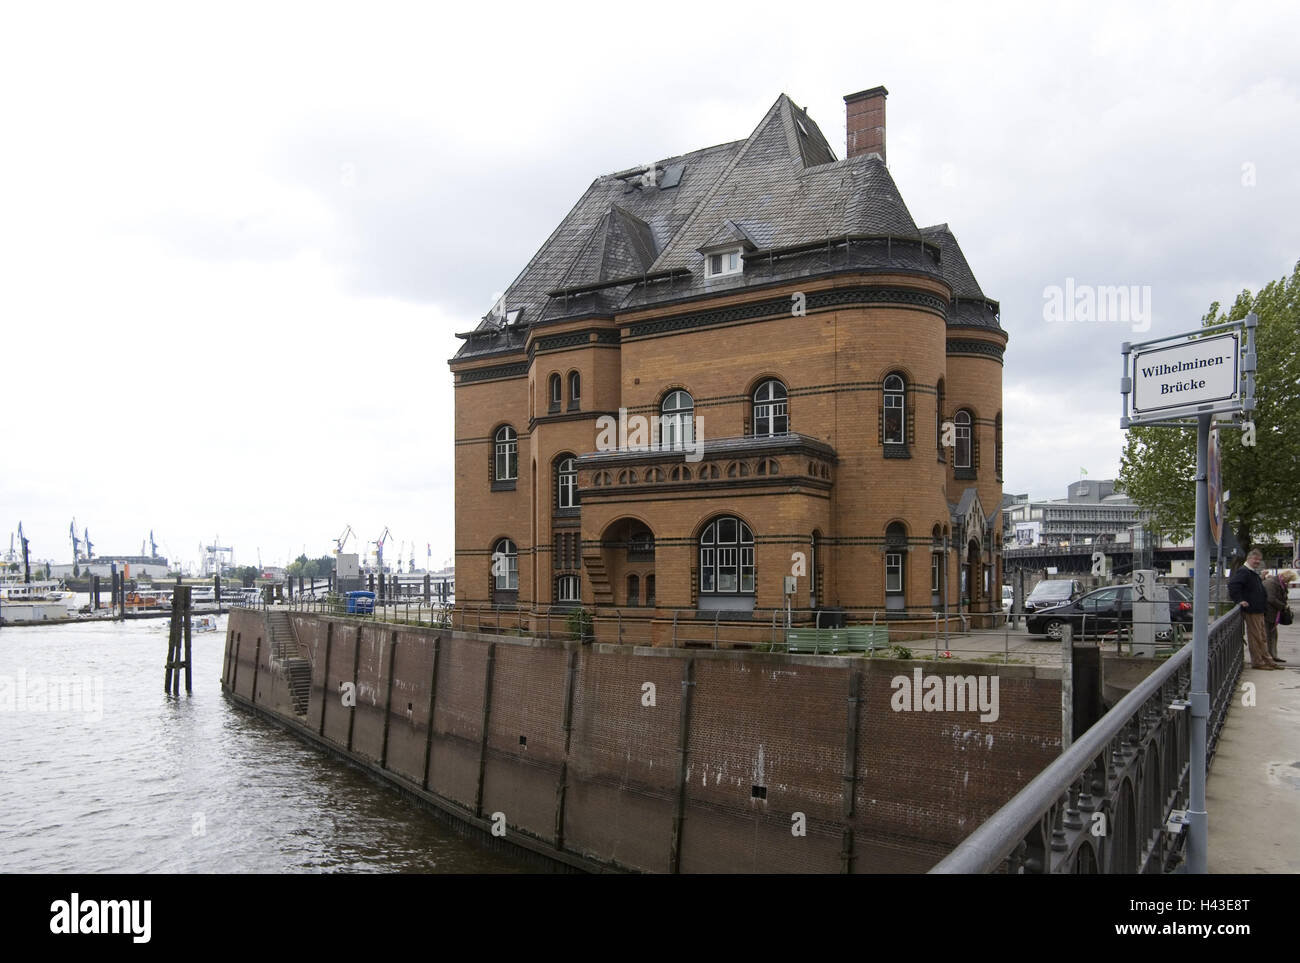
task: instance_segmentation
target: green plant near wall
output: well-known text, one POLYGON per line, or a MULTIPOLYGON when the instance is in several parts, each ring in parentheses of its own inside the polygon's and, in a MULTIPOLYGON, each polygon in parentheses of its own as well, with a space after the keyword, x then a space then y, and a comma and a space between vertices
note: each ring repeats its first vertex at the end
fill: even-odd
POLYGON ((594 627, 592 613, 583 607, 570 612, 566 621, 568 632, 573 639, 585 642, 594 641, 594 627))
POLYGON ((889 657, 896 659, 902 659, 909 660, 913 658, 912 650, 906 647, 899 645, 892 645, 888 651, 889 657))

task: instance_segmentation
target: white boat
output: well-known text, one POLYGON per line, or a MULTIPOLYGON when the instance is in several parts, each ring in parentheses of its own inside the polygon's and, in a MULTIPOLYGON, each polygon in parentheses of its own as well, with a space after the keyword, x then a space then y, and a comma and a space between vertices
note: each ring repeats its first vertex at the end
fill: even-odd
MULTIPOLYGON (((0 603, 12 604, 53 603, 62 606, 65 612, 59 616, 38 616, 37 621, 49 618, 75 616, 79 610, 79 603, 75 593, 66 589, 61 581, 48 579, 25 582, 13 577, 0 580, 0 603)), ((9 620, 18 620, 17 615, 5 615, 9 620)))

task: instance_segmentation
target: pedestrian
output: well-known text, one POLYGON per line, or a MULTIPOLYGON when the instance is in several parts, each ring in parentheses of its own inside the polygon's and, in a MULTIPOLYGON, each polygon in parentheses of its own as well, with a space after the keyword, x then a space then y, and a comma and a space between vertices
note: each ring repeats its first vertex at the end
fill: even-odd
POLYGON ((1283 668, 1269 656, 1267 642, 1268 598, 1259 574, 1262 563, 1262 553, 1257 549, 1253 549, 1248 553, 1245 563, 1234 572, 1227 583, 1231 600, 1242 608, 1251 660, 1251 667, 1258 669, 1279 669, 1283 668))
POLYGON ((1268 600, 1269 610, 1266 621, 1268 636, 1267 648, 1270 656, 1275 662, 1284 663, 1288 660, 1280 658, 1277 653, 1278 637, 1278 626, 1283 612, 1289 609, 1288 592, 1290 583, 1296 579, 1297 575, 1295 571, 1289 569, 1277 572, 1262 581, 1268 600))

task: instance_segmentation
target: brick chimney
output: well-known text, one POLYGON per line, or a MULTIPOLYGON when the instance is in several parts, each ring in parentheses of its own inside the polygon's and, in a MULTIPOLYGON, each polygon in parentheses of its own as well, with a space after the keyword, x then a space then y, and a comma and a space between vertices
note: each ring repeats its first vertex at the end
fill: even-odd
POLYGON ((847 129, 847 159, 869 153, 877 153, 885 161, 885 102, 888 92, 884 86, 879 86, 845 96, 847 129))

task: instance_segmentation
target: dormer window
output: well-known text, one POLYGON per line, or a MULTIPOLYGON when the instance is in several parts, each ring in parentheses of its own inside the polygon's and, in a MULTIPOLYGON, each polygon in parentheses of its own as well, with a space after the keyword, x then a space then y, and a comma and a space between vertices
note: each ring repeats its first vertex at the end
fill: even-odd
POLYGON ((733 250, 713 253, 706 256, 706 277, 710 278, 715 277, 741 273, 743 268, 742 251, 740 247, 733 250))

